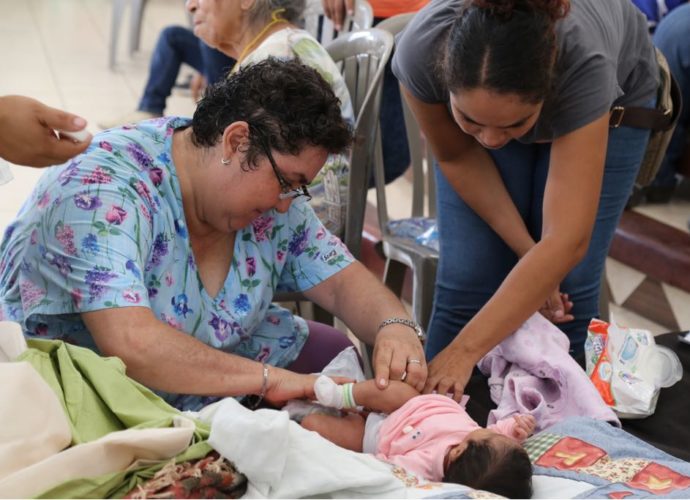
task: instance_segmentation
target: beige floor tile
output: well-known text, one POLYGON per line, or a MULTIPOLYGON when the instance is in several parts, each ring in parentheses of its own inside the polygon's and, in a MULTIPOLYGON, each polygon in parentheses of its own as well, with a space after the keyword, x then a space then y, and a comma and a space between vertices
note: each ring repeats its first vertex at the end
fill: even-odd
POLYGON ((606 263, 606 273, 613 302, 617 304, 623 304, 627 298, 631 295, 644 280, 646 275, 622 263, 611 258, 607 258, 606 263))
POLYGON ((663 290, 671 306, 679 326, 683 330, 690 330, 690 293, 670 285, 662 283, 663 290))
POLYGON ((668 329, 633 312, 616 305, 617 304, 610 304, 610 322, 623 326, 645 329, 656 335, 667 332, 668 329))
POLYGON ((674 199, 672 203, 655 205, 651 204, 641 206, 636 208, 635 210, 659 221, 677 228, 688 233, 688 222, 690 219, 690 201, 674 199))

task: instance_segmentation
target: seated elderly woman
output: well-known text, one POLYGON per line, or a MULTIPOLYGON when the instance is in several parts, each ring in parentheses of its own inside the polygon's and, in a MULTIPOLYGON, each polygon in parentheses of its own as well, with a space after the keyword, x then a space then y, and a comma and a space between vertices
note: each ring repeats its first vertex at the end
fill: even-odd
MULTIPOLYGON (((240 2, 187 0, 186 5, 194 20, 194 34, 210 46, 237 60, 234 71, 272 56, 282 58, 299 58, 301 62, 318 70, 331 85, 340 102, 342 116, 350 123, 354 123, 354 114, 346 84, 339 70, 326 51, 311 34, 299 27, 305 8, 305 0, 247 0, 240 2)), ((335 234, 341 234, 344 226, 346 211, 349 166, 348 155, 333 155, 329 156, 320 172, 312 181, 309 187, 313 198, 310 204, 327 229, 335 234)))
POLYGON ((297 374, 318 371, 349 342, 338 330, 304 320, 270 302, 276 289, 302 290, 309 299, 343 320, 361 340, 375 345, 374 368, 381 387, 391 378, 400 379, 406 370, 408 383, 422 389, 427 374, 422 348, 402 304, 371 274, 350 256, 343 244, 324 228, 307 202, 307 185, 317 174, 329 153, 342 153, 351 142, 351 129, 341 116, 338 99, 320 73, 296 61, 269 59, 244 68, 208 91, 191 120, 177 117, 162 118, 98 134, 85 154, 46 172, 0 243, 0 319, 19 321, 28 337, 60 339, 123 359, 129 376, 158 391, 177 408, 198 409, 213 397, 258 394, 277 405, 291 398, 313 397, 314 376, 297 374))

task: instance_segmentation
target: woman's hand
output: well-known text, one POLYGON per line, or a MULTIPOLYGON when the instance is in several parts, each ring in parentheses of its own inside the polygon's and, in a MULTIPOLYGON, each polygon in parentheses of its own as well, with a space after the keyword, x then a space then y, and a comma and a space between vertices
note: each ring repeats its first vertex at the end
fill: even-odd
POLYGON ((573 302, 569 300, 568 294, 561 293, 557 288, 547 299, 546 303, 540 308, 539 312, 554 324, 564 323, 573 320, 574 316, 570 313, 573 307, 573 302))
POLYGON ((451 394, 452 398, 459 402, 463 394, 464 389, 470 378, 475 364, 464 355, 451 345, 447 347, 437 355, 433 359, 429 365, 429 374, 423 390, 424 393, 431 393, 435 391, 439 394, 451 394))
POLYGON ((426 381, 428 372, 422 345, 415 333, 410 327, 399 324, 390 324, 381 329, 376 337, 373 356, 373 365, 376 384, 380 389, 386 388, 389 380, 402 380, 421 392, 426 381))
MULTIPOLYGON (((264 399, 268 402, 277 407, 282 407, 288 400, 297 399, 316 400, 316 396, 314 390, 314 384, 319 375, 307 374, 300 374, 284 369, 271 366, 268 366, 268 382, 264 399)), ((344 377, 330 377, 338 384, 345 384, 354 380, 344 377)))
POLYGON ((281 407, 288 401, 292 399, 306 399, 315 400, 314 386, 317 376, 309 374, 300 374, 287 370, 271 366, 268 366, 268 382, 264 399, 276 407, 281 407))

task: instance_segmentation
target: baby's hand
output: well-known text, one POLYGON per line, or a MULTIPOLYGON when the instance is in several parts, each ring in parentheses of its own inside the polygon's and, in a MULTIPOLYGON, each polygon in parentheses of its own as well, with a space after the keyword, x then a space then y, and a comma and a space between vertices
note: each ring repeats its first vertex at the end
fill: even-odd
POLYGON ((533 433, 536 426, 536 422, 535 418, 531 415, 514 415, 515 425, 513 429, 513 437, 518 440, 521 441, 527 438, 533 433))

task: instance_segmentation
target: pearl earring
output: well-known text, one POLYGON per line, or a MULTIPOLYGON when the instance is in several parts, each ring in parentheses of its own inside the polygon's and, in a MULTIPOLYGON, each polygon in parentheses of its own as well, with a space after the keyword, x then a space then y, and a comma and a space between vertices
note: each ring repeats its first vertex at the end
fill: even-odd
POLYGON ((223 158, 222 160, 221 158, 221 163, 224 165, 228 165, 232 162, 230 161, 232 160, 223 158))

